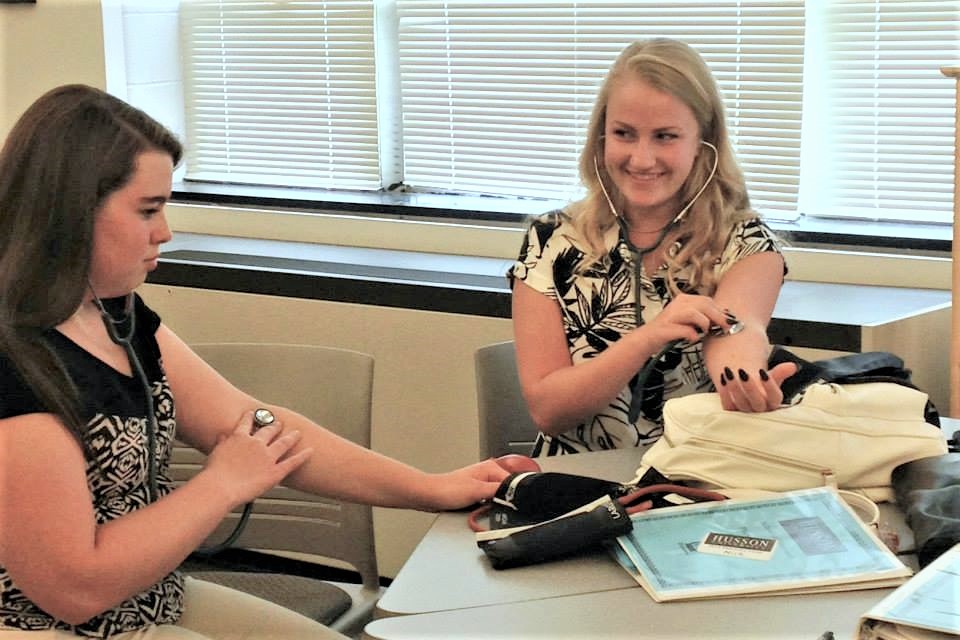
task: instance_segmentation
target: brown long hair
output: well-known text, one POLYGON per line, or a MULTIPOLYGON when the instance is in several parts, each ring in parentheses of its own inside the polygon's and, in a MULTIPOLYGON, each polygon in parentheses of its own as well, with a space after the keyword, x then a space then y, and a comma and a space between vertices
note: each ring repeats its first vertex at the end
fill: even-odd
POLYGON ((79 415, 79 400, 62 364, 44 342, 41 334, 68 319, 82 302, 91 262, 94 220, 105 198, 126 184, 134 172, 138 154, 155 149, 169 154, 177 165, 183 149, 173 134, 146 113, 96 88, 77 84, 58 87, 41 96, 24 112, 10 132, 0 152, 0 348, 47 410, 57 415, 82 442, 83 425, 79 415))
MULTIPOLYGON (((580 178, 588 193, 584 198, 569 205, 566 210, 575 225, 589 244, 587 265, 603 258, 603 235, 616 221, 603 195, 600 180, 605 184, 615 206, 621 211, 625 203, 603 164, 603 141, 610 90, 625 78, 642 80, 658 90, 671 94, 688 106, 697 120, 701 139, 714 145, 718 156, 716 173, 704 191, 684 217, 683 222, 663 240, 667 244, 682 241, 682 248, 675 256, 667 257, 668 284, 676 293, 678 273, 687 265, 691 268, 690 285, 711 295, 716 285, 714 267, 735 224, 757 214, 751 210, 744 178, 731 148, 722 99, 710 70, 697 52, 686 44, 672 39, 658 38, 631 44, 621 52, 603 81, 594 105, 579 163, 580 178)), ((708 178, 714 159, 712 151, 704 145, 682 189, 681 201, 688 203, 708 178)))

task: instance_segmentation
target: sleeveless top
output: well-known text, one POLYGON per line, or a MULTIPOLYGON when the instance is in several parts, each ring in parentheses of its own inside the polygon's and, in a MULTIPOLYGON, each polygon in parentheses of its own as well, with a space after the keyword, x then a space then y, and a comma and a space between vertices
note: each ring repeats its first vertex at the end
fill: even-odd
MULTIPOLYGON (((137 376, 128 377, 94 357, 53 328, 44 334, 44 339, 61 360, 78 390, 81 403, 81 417, 86 425, 83 441, 94 457, 87 460, 86 475, 97 523, 101 524, 139 509, 149 503, 146 400, 145 392, 137 376)), ((0 637, 4 628, 27 630, 62 629, 84 637, 102 638, 154 624, 176 623, 183 607, 183 576, 175 571, 144 591, 80 625, 72 625, 54 618, 34 604, 21 592, 4 567, 0 565, 0 637)), ((158 429, 153 455, 157 461, 157 496, 163 496, 174 488, 168 470, 175 429, 175 416, 173 398, 162 367, 155 334, 161 319, 136 295, 133 312, 135 328, 131 340, 149 381, 158 429)), ((22 380, 5 354, 0 353, 0 419, 47 411, 22 380)), ((124 297, 102 301, 115 319, 123 317, 124 297)), ((118 327, 121 338, 130 329, 128 320, 118 327)), ((150 540, 143 540, 144 553, 149 553, 150 540)))
MULTIPOLYGON (((615 225, 604 235, 605 255, 598 263, 586 265, 586 243, 563 211, 553 211, 533 219, 523 242, 518 258, 508 272, 508 278, 519 280, 557 302, 560 308, 566 339, 574 366, 594 357, 636 327, 636 289, 630 252, 615 225)), ((539 435, 532 455, 537 456, 620 448, 649 446, 663 434, 662 411, 667 398, 714 390, 703 359, 702 342, 691 345, 682 345, 666 353, 654 366, 645 383, 640 414, 632 424, 628 415, 638 375, 602 410, 583 423, 557 436, 539 435)), ((757 217, 735 226, 714 269, 718 278, 740 259, 761 252, 781 252, 779 242, 771 230, 757 217)), ((673 297, 667 286, 665 265, 653 273, 641 272, 641 322, 650 323, 673 297)), ((682 271, 678 278, 679 287, 687 293, 699 293, 684 287, 685 275, 682 271)), ((681 248, 675 244, 667 249, 673 255, 681 248)))

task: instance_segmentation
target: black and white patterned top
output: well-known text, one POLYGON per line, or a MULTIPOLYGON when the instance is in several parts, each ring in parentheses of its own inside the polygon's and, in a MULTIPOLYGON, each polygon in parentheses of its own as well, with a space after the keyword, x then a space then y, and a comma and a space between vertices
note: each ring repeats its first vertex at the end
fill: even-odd
MULTIPOLYGON (((592 358, 637 326, 633 268, 627 258, 630 254, 615 225, 605 233, 604 242, 607 251, 602 261, 593 265, 584 265, 586 243, 562 211, 554 211, 535 218, 528 229, 517 260, 508 273, 509 278, 522 281, 532 288, 558 302, 568 345, 574 365, 592 358)), ((645 384, 640 414, 635 423, 630 423, 628 415, 637 375, 605 409, 585 422, 557 436, 540 435, 532 455, 548 455, 649 445, 662 435, 662 405, 669 398, 713 390, 704 362, 701 343, 679 347, 666 353, 653 368, 645 384)), ((781 252, 778 240, 758 217, 736 225, 715 268, 718 278, 743 257, 766 251, 781 252)), ((653 276, 642 271, 640 285, 642 296, 641 315, 643 323, 649 323, 673 297, 666 284, 666 268, 662 266, 653 276)), ((689 293, 698 293, 683 289, 684 273, 677 279, 681 289, 689 293)), ((672 256, 680 247, 676 244, 668 249, 672 256)))
MULTIPOLYGON (((137 376, 128 377, 94 357, 57 331, 51 330, 44 337, 64 363, 79 392, 82 404, 81 415, 88 427, 84 440, 94 457, 87 460, 86 476, 98 525, 132 512, 149 503, 148 484, 146 398, 137 376)), ((177 572, 173 572, 151 587, 104 613, 76 626, 55 619, 30 601, 18 588, 4 567, 0 565, 0 637, 4 628, 24 630, 63 629, 84 637, 107 638, 114 634, 138 629, 150 624, 172 624, 180 618, 183 605, 183 577, 177 572)), ((173 490, 168 470, 175 429, 175 415, 173 398, 161 365, 159 348, 155 335, 161 319, 136 296, 134 308, 136 328, 132 341, 150 383, 158 429, 154 454, 158 462, 158 496, 173 490)), ((46 410, 22 381, 5 356, 0 353, 0 419, 46 410)), ((103 301, 114 317, 122 317, 124 299, 103 301)), ((150 540, 143 540, 144 554, 149 552, 150 540)), ((125 335, 126 326, 121 326, 119 335, 125 335)))

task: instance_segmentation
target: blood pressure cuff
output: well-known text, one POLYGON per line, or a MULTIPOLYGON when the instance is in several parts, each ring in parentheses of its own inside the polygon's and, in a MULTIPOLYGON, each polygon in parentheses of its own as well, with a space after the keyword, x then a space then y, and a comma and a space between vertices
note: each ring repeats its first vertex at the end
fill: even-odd
POLYGON ((604 496, 571 512, 545 522, 528 526, 505 529, 495 529, 477 534, 477 545, 489 559, 493 568, 502 569, 544 562, 593 548, 604 541, 629 532, 632 528, 632 523, 623 505, 609 496, 604 496))
POLYGON ((502 529, 544 522, 562 515, 604 496, 618 497, 626 492, 623 484, 579 475, 554 472, 526 472, 509 475, 501 484, 492 500, 489 511, 489 525, 491 529, 502 529))
POLYGON ((960 542, 960 453, 948 453, 943 455, 923 458, 902 464, 893 470, 891 481, 898 506, 904 511, 907 523, 913 531, 915 540, 919 566, 924 567, 948 549, 960 542))
POLYGON ((640 480, 625 484, 583 476, 553 472, 531 472, 512 474, 502 482, 491 503, 471 513, 469 521, 471 527, 477 534, 477 545, 488 557, 493 567, 499 569, 542 562, 594 548, 602 542, 627 533, 632 529, 630 514, 641 510, 676 505, 681 502, 724 499, 720 494, 669 482, 654 469, 649 469, 640 480), (489 516, 489 530, 484 530, 477 519, 481 516, 489 516))

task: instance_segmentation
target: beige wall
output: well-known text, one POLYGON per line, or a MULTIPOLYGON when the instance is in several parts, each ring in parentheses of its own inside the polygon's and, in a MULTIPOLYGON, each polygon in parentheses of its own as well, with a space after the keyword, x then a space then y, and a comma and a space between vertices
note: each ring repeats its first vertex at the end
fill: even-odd
POLYGON ((53 87, 67 83, 85 83, 103 88, 105 84, 102 21, 99 2, 95 0, 40 0, 35 4, 0 5, 0 134, 5 134, 25 108, 37 97, 53 87))
MULTIPOLYGON (((358 349, 376 356, 373 448, 429 470, 442 470, 474 461, 477 454, 477 420, 472 358, 475 347, 511 337, 509 320, 315 301, 298 300, 147 285, 142 293, 173 329, 189 341, 228 340, 302 341, 358 349)), ((38 95, 58 84, 77 82, 106 86, 100 3, 96 0, 39 0, 36 5, 0 5, 0 134, 5 134, 22 110, 38 95)), ((171 207, 170 218, 175 230, 456 253, 511 258, 519 245, 519 231, 491 225, 464 228, 449 224, 360 219, 338 216, 312 216, 177 206, 171 207)), ((908 257, 800 250, 790 255, 791 277, 798 279, 943 288, 950 288, 949 257, 908 257)), ((381 510, 377 512, 378 546, 383 574, 394 575, 430 522, 427 514, 381 510)), ((945 371, 950 330, 941 322, 901 341, 909 352, 897 351, 908 360, 941 357, 938 369, 945 371), (930 345, 942 345, 939 355, 930 345)))

